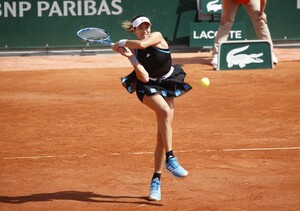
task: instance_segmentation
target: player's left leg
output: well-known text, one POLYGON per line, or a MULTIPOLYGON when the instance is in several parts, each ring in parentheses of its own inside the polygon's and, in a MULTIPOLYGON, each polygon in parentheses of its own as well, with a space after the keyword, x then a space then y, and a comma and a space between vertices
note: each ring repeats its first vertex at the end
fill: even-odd
POLYGON ((154 157, 154 171, 153 176, 151 181, 150 190, 149 200, 159 201, 161 198, 161 184, 160 177, 164 164, 165 150, 172 150, 172 130, 171 125, 173 118, 173 106, 172 101, 169 105, 167 101, 166 101, 159 95, 147 96, 145 95, 143 99, 143 103, 155 111, 156 116, 157 120, 157 137, 155 150, 154 157))
MULTIPOLYGON (((165 99, 160 95, 153 95, 151 96, 144 96, 143 103, 155 111, 157 122, 157 142, 155 152, 155 158, 154 175, 157 173, 161 173, 163 167, 164 159, 164 152, 167 155, 172 155, 171 157, 166 157, 166 164, 167 170, 169 170, 173 175, 179 177, 184 177, 189 173, 179 165, 176 158, 173 155, 172 146, 172 124, 174 112, 174 98, 169 98, 165 99)), ((160 200, 160 181, 153 177, 151 184, 149 200, 160 200)))
POLYGON ((156 116, 157 123, 158 141, 162 140, 161 141, 163 145, 165 152, 171 151, 172 149, 172 127, 171 125, 173 120, 174 108, 174 99, 172 98, 166 100, 160 95, 153 95, 151 96, 144 96, 143 103, 149 107, 155 112, 156 116))

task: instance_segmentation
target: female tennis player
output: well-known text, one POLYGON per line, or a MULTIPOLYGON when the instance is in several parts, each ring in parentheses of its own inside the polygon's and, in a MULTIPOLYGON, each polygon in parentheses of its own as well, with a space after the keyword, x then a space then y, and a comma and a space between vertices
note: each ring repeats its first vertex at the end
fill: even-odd
POLYGON ((131 40, 123 39, 112 45, 113 50, 117 51, 122 55, 128 57, 134 68, 133 72, 122 79, 122 83, 128 92, 132 93, 136 91, 137 96, 139 100, 155 112, 157 121, 157 141, 154 156, 155 161, 154 166, 154 172, 151 182, 149 200, 159 201, 161 198, 161 184, 160 179, 164 164, 166 164, 166 169, 175 176, 180 178, 185 177, 189 174, 178 162, 172 150, 172 123, 174 112, 174 98, 182 95, 192 89, 190 85, 183 82, 186 75, 180 65, 172 65, 172 60, 168 44, 160 32, 151 32, 151 24, 149 19, 144 16, 137 16, 130 22, 125 20, 122 24, 122 27, 136 35, 137 40, 131 40))

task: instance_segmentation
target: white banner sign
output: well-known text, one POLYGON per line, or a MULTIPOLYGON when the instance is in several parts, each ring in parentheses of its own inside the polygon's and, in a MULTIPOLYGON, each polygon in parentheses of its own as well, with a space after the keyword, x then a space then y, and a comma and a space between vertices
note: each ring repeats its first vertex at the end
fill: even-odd
MULTIPOLYGON (((123 8, 121 6, 122 0, 76 0, 78 1, 70 0, 65 0, 61 1, 37 1, 35 6, 36 12, 37 17, 51 17, 56 16, 60 17, 73 16, 91 16, 98 15, 98 16, 103 14, 108 15, 119 15, 123 12, 123 8)), ((0 18, 10 18, 23 17, 32 10, 33 6, 31 2, 27 1, 5 1, 0 3, 0 18)))

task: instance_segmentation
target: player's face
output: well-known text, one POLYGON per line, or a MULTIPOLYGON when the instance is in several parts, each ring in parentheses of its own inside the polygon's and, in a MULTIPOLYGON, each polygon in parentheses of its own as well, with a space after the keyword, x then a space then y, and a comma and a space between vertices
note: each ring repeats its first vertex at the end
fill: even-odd
POLYGON ((151 32, 151 26, 150 24, 145 22, 145 23, 140 24, 139 26, 135 28, 135 33, 138 39, 140 40, 145 39, 149 37, 151 32))

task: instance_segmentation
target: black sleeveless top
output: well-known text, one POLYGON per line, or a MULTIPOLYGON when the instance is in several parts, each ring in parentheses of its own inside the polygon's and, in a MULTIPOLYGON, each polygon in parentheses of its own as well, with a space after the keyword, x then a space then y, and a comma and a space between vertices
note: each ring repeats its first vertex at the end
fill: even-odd
POLYGON ((138 60, 144 67, 149 74, 149 77, 156 78, 157 78, 164 75, 169 72, 172 64, 172 60, 171 56, 170 51, 169 49, 162 49, 155 47, 151 46, 144 49, 136 49, 136 56, 138 60))

